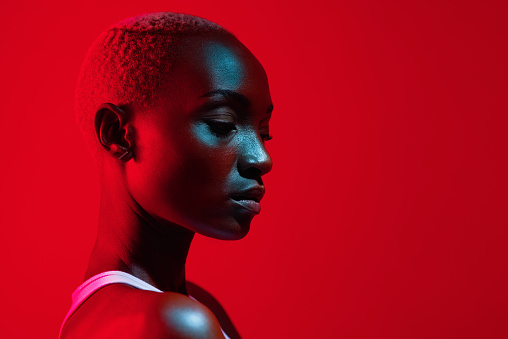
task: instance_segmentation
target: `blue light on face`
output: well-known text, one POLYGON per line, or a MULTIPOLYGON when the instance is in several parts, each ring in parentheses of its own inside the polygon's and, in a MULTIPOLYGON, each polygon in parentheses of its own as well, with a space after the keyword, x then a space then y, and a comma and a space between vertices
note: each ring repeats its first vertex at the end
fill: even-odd
POLYGON ((225 88, 231 88, 233 89, 241 87, 245 80, 246 76, 245 63, 241 58, 241 56, 236 53, 231 48, 218 43, 210 43, 205 49, 205 55, 212 79, 214 83, 220 83, 226 85, 225 88))

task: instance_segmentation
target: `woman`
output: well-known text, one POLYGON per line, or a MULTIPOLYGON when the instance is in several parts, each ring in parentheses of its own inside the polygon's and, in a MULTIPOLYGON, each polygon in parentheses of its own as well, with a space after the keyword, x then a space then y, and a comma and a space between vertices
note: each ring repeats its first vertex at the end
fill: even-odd
POLYGON ((131 18, 114 25, 101 35, 91 48, 83 65, 76 93, 76 109, 79 123, 95 157, 100 172, 101 198, 97 240, 91 255, 84 282, 73 295, 73 304, 62 326, 60 338, 222 338, 237 335, 233 329, 225 333, 227 322, 221 321, 206 306, 189 296, 185 279, 185 260, 195 232, 218 239, 240 239, 247 234, 252 218, 260 212, 260 202, 265 190, 261 177, 272 169, 272 161, 263 144, 269 139, 269 121, 273 107, 264 69, 252 53, 231 34, 219 26, 206 20, 188 15, 168 13, 154 13, 131 18))

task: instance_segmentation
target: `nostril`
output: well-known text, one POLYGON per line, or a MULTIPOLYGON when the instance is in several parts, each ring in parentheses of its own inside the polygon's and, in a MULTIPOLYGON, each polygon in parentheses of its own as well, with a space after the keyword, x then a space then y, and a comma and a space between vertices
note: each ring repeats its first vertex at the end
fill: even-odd
POLYGON ((246 178, 251 179, 256 179, 258 182, 258 179, 260 179, 262 175, 262 171, 259 169, 255 167, 249 167, 240 172, 241 175, 246 178))

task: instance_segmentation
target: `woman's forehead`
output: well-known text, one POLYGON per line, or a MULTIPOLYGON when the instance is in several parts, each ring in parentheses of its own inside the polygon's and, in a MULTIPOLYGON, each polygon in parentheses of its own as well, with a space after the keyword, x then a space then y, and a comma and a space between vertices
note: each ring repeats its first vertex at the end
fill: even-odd
POLYGON ((188 39, 179 46, 179 51, 173 65, 173 69, 180 73, 181 76, 187 76, 197 77, 202 79, 229 89, 239 88, 247 82, 255 81, 257 82, 266 81, 266 75, 262 66, 252 53, 240 42, 234 36, 227 34, 211 34, 213 35, 195 36, 188 39))
POLYGON ((247 48, 232 35, 220 34, 214 34, 205 36, 195 36, 186 39, 179 44, 176 56, 172 63, 166 95, 174 103, 179 102, 185 106, 193 105, 211 92, 230 93, 237 93, 247 99, 255 105, 259 103, 262 107, 257 109, 264 110, 272 104, 266 74, 261 64, 247 48))

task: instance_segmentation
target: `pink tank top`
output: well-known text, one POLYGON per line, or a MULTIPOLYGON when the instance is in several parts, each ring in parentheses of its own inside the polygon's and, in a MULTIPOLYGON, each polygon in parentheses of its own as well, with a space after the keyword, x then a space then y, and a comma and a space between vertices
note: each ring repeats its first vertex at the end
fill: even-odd
MULTIPOLYGON (((140 279, 128 273, 120 271, 108 271, 96 275, 90 278, 78 287, 72 294, 72 304, 60 328, 59 339, 61 334, 63 327, 68 319, 81 304, 97 290, 107 285, 111 284, 120 283, 129 285, 138 289, 162 293, 162 291, 140 279)), ((221 329, 225 339, 230 339, 225 332, 221 329)), ((194 300, 197 300, 191 297, 193 296, 188 296, 194 300)))

